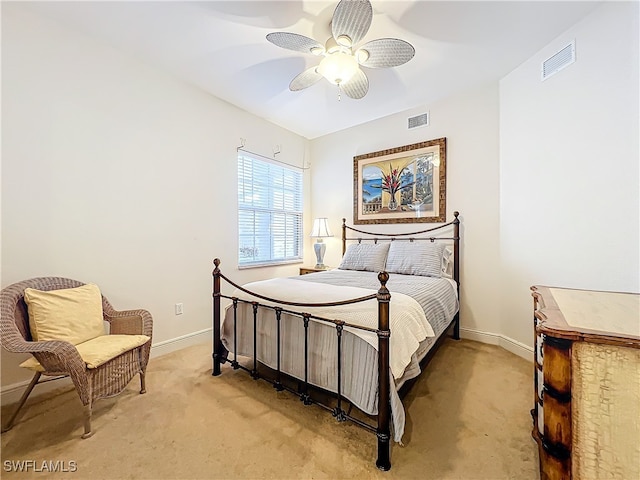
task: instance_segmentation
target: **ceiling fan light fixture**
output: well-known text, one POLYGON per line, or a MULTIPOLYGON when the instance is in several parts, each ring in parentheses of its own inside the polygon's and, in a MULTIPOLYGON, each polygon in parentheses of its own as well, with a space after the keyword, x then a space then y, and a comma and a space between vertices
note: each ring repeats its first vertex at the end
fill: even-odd
POLYGON ((331 36, 324 45, 312 38, 292 32, 270 32, 266 37, 268 41, 279 47, 298 52, 310 53, 317 57, 323 57, 318 66, 309 68, 296 76, 289 85, 290 91, 298 91, 309 87, 323 78, 339 87, 338 100, 342 91, 351 99, 362 99, 369 91, 369 82, 365 68, 388 68, 402 65, 414 57, 415 49, 411 44, 403 40, 392 38, 381 38, 368 41, 358 48, 356 47, 369 31, 373 17, 373 8, 370 0, 339 0, 330 23, 331 36))
POLYGON ((355 73, 359 70, 359 66, 354 56, 343 52, 338 51, 332 54, 328 54, 320 63, 316 71, 332 83, 338 85, 351 79, 355 73))

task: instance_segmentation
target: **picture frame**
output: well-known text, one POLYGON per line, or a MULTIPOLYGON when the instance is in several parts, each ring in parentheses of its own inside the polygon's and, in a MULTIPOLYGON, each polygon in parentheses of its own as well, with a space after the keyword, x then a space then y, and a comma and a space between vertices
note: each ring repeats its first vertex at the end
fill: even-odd
POLYGON ((446 216, 446 139, 445 137, 357 156, 353 157, 354 179, 354 224, 379 224, 400 223, 445 222, 446 216))

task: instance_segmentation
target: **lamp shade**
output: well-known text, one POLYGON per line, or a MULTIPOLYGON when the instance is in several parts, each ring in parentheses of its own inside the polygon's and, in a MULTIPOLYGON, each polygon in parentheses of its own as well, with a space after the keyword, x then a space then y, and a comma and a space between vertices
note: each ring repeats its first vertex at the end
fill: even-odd
POLYGON ((324 217, 314 219, 313 227, 310 236, 311 237, 321 238, 326 237, 332 237, 333 235, 329 227, 328 222, 328 218, 324 217))

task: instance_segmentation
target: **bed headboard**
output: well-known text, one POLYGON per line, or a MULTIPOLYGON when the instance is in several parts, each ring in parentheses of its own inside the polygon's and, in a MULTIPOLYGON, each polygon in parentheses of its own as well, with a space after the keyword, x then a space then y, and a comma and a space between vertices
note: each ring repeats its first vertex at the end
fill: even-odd
POLYGON ((453 249, 453 268, 452 277, 460 289, 460 228, 459 211, 453 211, 454 219, 450 222, 438 226, 423 230, 413 232, 401 233, 383 233, 360 230, 346 224, 346 219, 343 217, 342 232, 342 255, 344 256, 347 246, 347 241, 368 241, 376 243, 379 241, 429 241, 434 242, 438 241, 451 242, 453 249))

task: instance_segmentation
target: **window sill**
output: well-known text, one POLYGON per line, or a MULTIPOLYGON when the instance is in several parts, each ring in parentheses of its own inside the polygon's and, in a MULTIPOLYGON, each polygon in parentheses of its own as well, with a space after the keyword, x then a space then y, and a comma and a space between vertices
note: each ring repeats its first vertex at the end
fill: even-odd
POLYGON ((294 259, 296 260, 283 261, 275 262, 261 263, 242 265, 238 265, 238 270, 257 268, 268 267, 285 266, 304 263, 302 259, 294 259))

